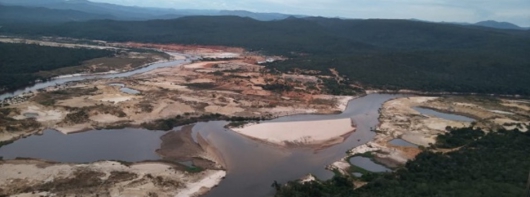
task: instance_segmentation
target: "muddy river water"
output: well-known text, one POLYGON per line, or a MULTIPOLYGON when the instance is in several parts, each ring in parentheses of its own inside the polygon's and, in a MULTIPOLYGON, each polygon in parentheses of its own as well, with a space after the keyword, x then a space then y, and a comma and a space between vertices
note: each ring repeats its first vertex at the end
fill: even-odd
MULTIPOLYGON (((386 100, 397 97, 393 95, 374 94, 350 101, 345 113, 333 115, 298 115, 279 118, 271 121, 295 121, 332 119, 348 117, 352 118, 357 124, 357 131, 350 135, 344 143, 318 150, 306 148, 288 149, 258 142, 242 136, 223 127, 228 122, 216 121, 198 123, 193 127, 194 134, 199 133, 219 150, 227 164, 228 175, 218 186, 205 196, 270 196, 274 193, 270 185, 275 180, 282 182, 296 179, 311 173, 322 179, 330 178, 333 174, 329 171, 325 170, 325 166, 343 157, 348 149, 366 143, 376 135, 369 129, 377 125, 378 110, 386 100)), ((65 135, 52 130, 44 131, 42 135, 36 135, 21 139, 0 148, 0 156, 9 159, 19 157, 37 158, 62 162, 91 162, 99 160, 120 160, 132 162, 146 160, 155 160, 160 158, 154 151, 161 145, 160 137, 165 132, 136 129, 121 129, 119 130, 104 130, 90 131, 65 135)), ((123 73, 99 75, 88 75, 57 78, 50 81, 39 83, 19 91, 0 95, 0 99, 60 84, 87 79, 125 77, 145 72, 162 67, 181 65, 191 60, 187 59, 153 64, 143 68, 123 73)))
MULTIPOLYGON (((401 95, 379 94, 372 94, 349 101, 346 111, 340 114, 328 115, 297 115, 278 118, 270 121, 275 122, 317 120, 326 120, 344 118, 352 118, 358 128, 342 143, 323 148, 288 148, 267 144, 250 139, 228 129, 224 128, 226 121, 197 122, 193 128, 193 135, 200 134, 221 153, 226 163, 227 175, 221 182, 219 186, 214 188, 204 196, 211 197, 238 196, 261 197, 272 196, 274 191, 271 185, 275 180, 281 183, 300 178, 310 173, 321 179, 327 179, 333 176, 332 172, 325 170, 325 166, 346 156, 346 151, 352 148, 363 144, 373 139, 375 135, 370 128, 375 128, 378 123, 379 109, 385 101, 395 98, 401 95)), ((7 159, 19 157, 37 158, 62 162, 91 162, 101 160, 119 160, 133 162, 148 160, 156 160, 161 158, 154 151, 160 147, 161 142, 160 137, 166 132, 127 128, 115 130, 95 130, 67 135, 51 130, 44 131, 42 135, 35 135, 18 140, 13 143, 0 148, 0 157, 7 159)), ((47 82, 38 83, 28 88, 11 93, 0 95, 0 99, 60 84, 87 79, 125 77, 163 67, 181 65, 191 60, 187 59, 160 63, 156 63, 146 67, 125 73, 98 75, 77 76, 57 78, 47 82)))
MULTIPOLYGON (((345 156, 348 149, 365 143, 371 140, 376 134, 369 129, 376 126, 378 122, 378 110, 385 101, 397 97, 397 95, 373 94, 351 100, 343 113, 334 115, 298 115, 282 117, 270 121, 295 121, 332 119, 348 117, 352 118, 357 125, 357 130, 353 133, 342 143, 329 147, 319 149, 305 148, 286 148, 263 143, 250 139, 223 127, 228 123, 224 121, 214 121, 197 123, 193 128, 193 134, 199 133, 215 147, 219 150, 227 164, 227 176, 219 185, 206 195, 211 197, 224 196, 272 196, 274 191, 270 186, 273 181, 284 182, 300 178, 310 173, 321 179, 327 179, 333 176, 332 172, 325 170, 325 166, 345 156)), ((115 130, 97 130, 65 135, 55 131, 47 130, 41 135, 36 135, 21 139, 0 148, 0 155, 6 159, 18 157, 31 157, 63 162, 91 162, 99 160, 119 160, 130 161, 155 160, 160 158, 154 151, 160 146, 160 137, 164 132, 130 128, 115 130)))

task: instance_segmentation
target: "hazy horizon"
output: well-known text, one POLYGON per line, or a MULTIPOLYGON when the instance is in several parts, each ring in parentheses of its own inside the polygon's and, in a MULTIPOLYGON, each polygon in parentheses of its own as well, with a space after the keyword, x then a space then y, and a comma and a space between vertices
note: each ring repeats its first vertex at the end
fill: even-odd
POLYGON ((214 1, 198 0, 194 1, 180 0, 89 0, 95 2, 102 2, 130 6, 185 9, 241 10, 245 10, 255 12, 273 12, 289 14, 295 14, 330 17, 357 18, 365 19, 370 18, 397 19, 414 19, 438 22, 461 22, 474 23, 487 20, 492 20, 512 23, 524 27, 530 27, 530 1, 526 0, 507 0, 503 1, 485 0, 470 0, 465 2, 456 0, 356 0, 352 1, 340 0, 304 0, 260 0, 254 1, 242 0, 236 1, 228 0, 214 1))

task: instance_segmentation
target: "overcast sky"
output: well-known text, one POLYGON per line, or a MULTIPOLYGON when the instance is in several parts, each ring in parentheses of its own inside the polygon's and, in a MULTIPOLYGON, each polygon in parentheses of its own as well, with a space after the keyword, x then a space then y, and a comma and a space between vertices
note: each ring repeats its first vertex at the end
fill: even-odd
POLYGON ((332 17, 361 18, 372 18, 417 19, 433 21, 460 22, 476 22, 484 20, 488 20, 507 21, 522 26, 530 27, 530 0, 90 0, 92 1, 114 3, 112 4, 131 5, 146 7, 160 7, 180 9, 212 9, 245 10, 257 12, 276 12, 290 14, 299 14, 332 17))

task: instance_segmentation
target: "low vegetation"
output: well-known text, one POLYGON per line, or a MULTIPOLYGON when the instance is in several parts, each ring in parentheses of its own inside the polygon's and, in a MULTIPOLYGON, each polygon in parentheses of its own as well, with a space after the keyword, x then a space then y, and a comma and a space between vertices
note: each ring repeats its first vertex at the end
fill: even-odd
POLYGON ((263 118, 257 117, 238 117, 232 116, 232 117, 220 114, 208 114, 200 115, 188 113, 182 115, 177 115, 176 117, 167 119, 157 120, 141 124, 142 127, 151 130, 170 130, 176 127, 193 123, 205 121, 210 121, 221 120, 238 122, 249 121, 256 121, 263 120, 263 118))
POLYGON ((419 154, 414 160, 407 162, 405 166, 392 173, 375 174, 371 173, 369 178, 360 178, 369 182, 364 186, 353 191, 353 177, 338 176, 329 181, 300 183, 293 180, 286 185, 277 188, 276 197, 319 196, 342 196, 346 197, 391 196, 396 197, 401 196, 405 197, 424 196, 444 196, 481 197, 524 196, 526 184, 530 167, 530 145, 530 133, 524 133, 517 130, 509 131, 504 130, 489 133, 480 138, 471 137, 476 140, 469 140, 470 136, 478 136, 483 131, 467 128, 452 131, 449 135, 444 136, 445 141, 438 144, 442 146, 452 147, 467 142, 464 146, 452 152, 445 153, 426 151, 419 154))
POLYGON ((97 88, 68 88, 68 89, 52 91, 48 92, 42 92, 38 94, 34 97, 31 100, 45 106, 52 106, 59 100, 64 100, 75 97, 83 95, 89 95, 94 92, 97 91, 97 88))

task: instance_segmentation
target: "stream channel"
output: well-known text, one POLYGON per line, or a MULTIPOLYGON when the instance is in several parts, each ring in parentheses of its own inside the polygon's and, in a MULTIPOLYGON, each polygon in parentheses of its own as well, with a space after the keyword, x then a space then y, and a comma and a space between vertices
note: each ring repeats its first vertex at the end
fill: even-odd
MULTIPOLYGON (((227 166, 227 175, 220 184, 204 196, 211 197, 234 196, 272 196, 274 191, 271 185, 275 180, 282 183, 300 178, 310 173, 321 179, 327 179, 332 177, 333 173, 325 169, 325 166, 346 156, 347 150, 372 140, 375 135, 370 129, 378 124, 378 110, 385 101, 400 96, 385 94, 373 94, 351 100, 343 113, 331 115, 297 115, 281 117, 270 121, 274 122, 336 119, 348 117, 353 119, 358 128, 342 143, 321 149, 305 148, 286 148, 255 141, 223 127, 229 122, 223 121, 200 122, 195 124, 192 135, 199 133, 222 154, 227 166)), ((100 160, 120 160, 132 162, 147 160, 155 160, 161 158, 154 152, 161 144, 160 137, 166 132, 127 128, 115 130, 96 130, 64 135, 54 130, 47 130, 41 135, 35 135, 18 140, 13 143, 0 148, 0 155, 6 159, 12 159, 18 157, 36 158, 62 162, 92 162, 100 160)))
MULTIPOLYGON (((325 170, 325 166, 346 156, 346 151, 352 148, 363 144, 373 139, 376 134, 370 129, 376 127, 378 123, 379 109, 385 101, 402 96, 387 94, 372 94, 351 100, 343 113, 330 115, 296 115, 282 117, 268 121, 276 122, 318 120, 326 120, 342 118, 352 118, 358 128, 344 142, 328 147, 318 149, 310 148, 286 148, 259 142, 243 136, 224 127, 228 122, 222 121, 198 122, 193 128, 193 135, 199 133, 221 153, 227 165, 227 175, 220 184, 204 196, 211 197, 236 196, 255 196, 260 197, 273 196, 274 191, 271 185, 275 180, 281 183, 300 178, 310 173, 321 179, 330 179, 333 175, 332 171, 325 170)), ((96 130, 64 135, 56 131, 50 130, 44 131, 42 135, 35 135, 18 140, 13 143, 0 148, 0 156, 9 159, 20 157, 36 158, 62 162, 92 162, 100 160, 120 160, 132 162, 161 159, 154 151, 160 147, 160 137, 166 132, 127 128, 115 130, 96 130)), ((153 64, 143 68, 128 72, 115 74, 78 76, 65 78, 57 78, 50 81, 39 83, 25 89, 11 93, 0 95, 0 99, 60 84, 87 79, 125 77, 163 67, 181 65, 191 61, 187 59, 153 64)))

